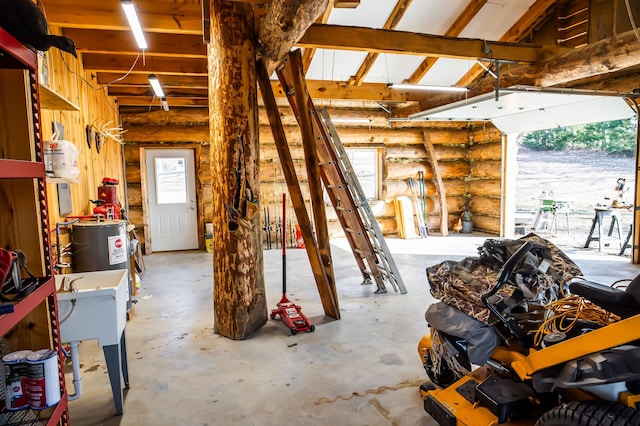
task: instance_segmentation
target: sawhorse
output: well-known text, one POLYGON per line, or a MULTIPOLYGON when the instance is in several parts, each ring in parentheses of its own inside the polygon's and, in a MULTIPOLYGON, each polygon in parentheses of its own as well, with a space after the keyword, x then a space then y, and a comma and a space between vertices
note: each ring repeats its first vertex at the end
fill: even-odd
POLYGON ((595 214, 589 234, 585 244, 583 248, 589 248, 590 243, 593 241, 598 241, 599 251, 602 251, 603 234, 604 218, 611 215, 611 221, 607 236, 612 238, 614 228, 617 230, 618 240, 622 248, 622 238, 620 228, 620 221, 617 211, 607 208, 595 208, 595 214), (593 236, 595 231, 597 226, 597 236, 593 236))
POLYGON ((633 225, 629 225, 629 229, 626 237, 622 245, 619 253, 618 254, 619 256, 623 256, 626 249, 632 246, 629 243, 632 237, 633 233, 633 225))

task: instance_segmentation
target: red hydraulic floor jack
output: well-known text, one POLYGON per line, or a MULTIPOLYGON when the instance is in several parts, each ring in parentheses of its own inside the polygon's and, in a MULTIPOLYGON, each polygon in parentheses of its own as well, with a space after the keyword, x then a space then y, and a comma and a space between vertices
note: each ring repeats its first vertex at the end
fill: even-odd
MULTIPOLYGON (((282 231, 282 254, 283 266, 282 268, 283 278, 282 282, 283 292, 281 300, 277 303, 277 309, 271 310, 270 318, 274 320, 278 314, 283 322, 289 329, 292 335, 296 335, 300 331, 314 332, 315 327, 307 317, 302 312, 300 306, 288 300, 286 293, 286 234, 282 231)), ((282 223, 285 223, 286 209, 286 194, 283 193, 283 210, 282 223)))

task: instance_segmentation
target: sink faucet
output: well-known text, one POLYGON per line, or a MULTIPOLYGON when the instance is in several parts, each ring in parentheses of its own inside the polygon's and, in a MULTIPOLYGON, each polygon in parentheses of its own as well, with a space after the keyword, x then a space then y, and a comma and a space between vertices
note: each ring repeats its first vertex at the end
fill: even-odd
POLYGON ((70 291, 73 292, 78 292, 77 285, 76 286, 76 281, 81 279, 84 277, 78 277, 70 282, 70 291))
POLYGON ((69 277, 65 276, 62 280, 62 282, 58 290, 58 291, 73 292, 78 292, 78 290, 77 286, 75 282, 83 278, 82 276, 74 279, 74 280, 69 281, 69 277))

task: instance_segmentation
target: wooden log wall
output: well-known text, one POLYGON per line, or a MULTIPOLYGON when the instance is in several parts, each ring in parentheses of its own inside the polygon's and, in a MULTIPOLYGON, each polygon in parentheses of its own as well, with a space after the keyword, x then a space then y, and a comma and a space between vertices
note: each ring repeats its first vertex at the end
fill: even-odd
POLYGON ((491 124, 477 126, 472 130, 470 135, 472 143, 469 147, 468 156, 470 167, 470 173, 467 179, 468 185, 468 194, 474 229, 499 234, 500 226, 501 190, 502 166, 502 136, 499 130, 491 124))
POLYGON ((146 244, 150 237, 149 224, 145 209, 144 186, 144 168, 145 150, 149 148, 157 149, 168 148, 194 148, 196 175, 196 192, 198 208, 199 239, 201 243, 201 249, 204 249, 204 223, 211 222, 213 217, 209 141, 209 121, 207 109, 186 109, 172 108, 168 113, 158 108, 149 112, 122 115, 123 126, 126 130, 124 151, 130 221, 136 226, 138 237, 143 245, 143 249, 148 252, 146 244))
MULTIPOLYGON (((335 123, 340 138, 347 148, 375 148, 380 150, 383 163, 383 177, 379 200, 370 201, 371 207, 383 233, 389 235, 397 233, 394 197, 412 195, 406 178, 416 178, 418 170, 424 172, 429 231, 436 233, 440 226, 439 204, 433 172, 422 139, 422 130, 427 131, 434 145, 446 193, 450 229, 458 220, 464 211, 467 198, 469 198, 475 229, 497 234, 499 229, 501 182, 501 134, 493 125, 442 122, 422 123, 388 122, 385 115, 376 110, 335 108, 330 111, 331 117, 370 118, 370 125, 348 126, 335 123)), ((125 149, 127 184, 129 195, 130 218, 143 234, 148 224, 144 217, 140 171, 140 149, 148 148, 198 146, 199 153, 196 159, 200 234, 204 234, 204 223, 210 222, 213 215, 208 158, 208 115, 205 109, 173 108, 168 113, 157 111, 122 115, 126 142, 125 149)), ((265 112, 261 109, 259 114, 260 132, 260 211, 262 227, 266 208, 273 228, 282 214, 282 194, 287 188, 265 112)), ((309 197, 300 130, 288 106, 281 106, 280 110, 289 146, 305 199, 309 197)), ((332 208, 327 209, 331 237, 343 236, 343 232, 332 208)), ((287 205, 287 217, 294 219, 293 208, 287 205)))
MULTIPOLYGON (((492 125, 443 122, 421 123, 394 122, 390 124, 377 110, 344 110, 334 109, 330 111, 331 117, 370 118, 370 125, 346 126, 334 122, 340 138, 346 148, 375 148, 381 151, 383 179, 379 199, 369 202, 384 235, 397 233, 394 203, 394 197, 412 195, 406 179, 417 177, 418 171, 424 173, 427 198, 428 224, 430 232, 437 232, 440 224, 440 209, 433 172, 422 138, 422 130, 427 131, 434 146, 445 189, 449 218, 449 227, 456 223, 464 211, 467 198, 469 198, 475 229, 499 234, 501 181, 501 133, 492 125)), ((278 203, 286 187, 271 134, 266 124, 261 121, 261 191, 263 204, 269 208, 272 216, 282 208, 278 203)), ((287 137, 299 180, 304 187, 307 179, 299 129, 293 120, 284 120, 287 137)), ((328 211, 329 227, 332 237, 344 236, 335 212, 330 207, 328 211)), ((291 116, 288 108, 282 106, 281 113, 286 117, 291 116)))

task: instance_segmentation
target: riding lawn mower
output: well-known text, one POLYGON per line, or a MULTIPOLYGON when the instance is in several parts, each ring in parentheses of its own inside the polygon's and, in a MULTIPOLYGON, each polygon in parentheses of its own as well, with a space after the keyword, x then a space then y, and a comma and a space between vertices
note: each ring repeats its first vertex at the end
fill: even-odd
POLYGON ((430 381, 420 387, 426 412, 441 425, 460 425, 481 426, 502 424, 567 426, 640 425, 640 274, 623 289, 585 280, 577 266, 553 244, 533 233, 520 239, 503 242, 489 240, 479 249, 480 257, 468 258, 460 262, 447 261, 426 269, 432 295, 441 301, 430 306, 425 315, 431 331, 419 341, 418 351, 430 381))

